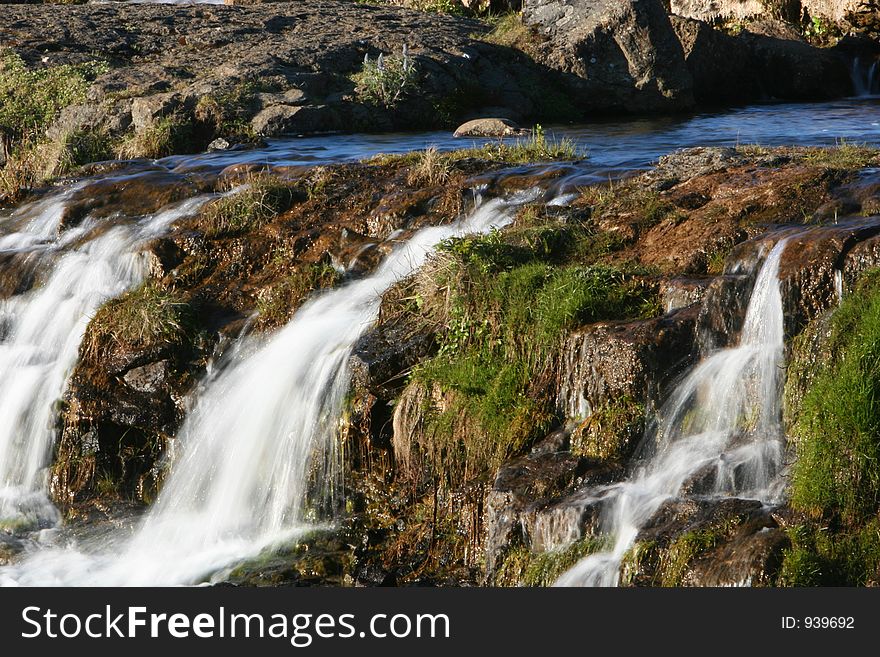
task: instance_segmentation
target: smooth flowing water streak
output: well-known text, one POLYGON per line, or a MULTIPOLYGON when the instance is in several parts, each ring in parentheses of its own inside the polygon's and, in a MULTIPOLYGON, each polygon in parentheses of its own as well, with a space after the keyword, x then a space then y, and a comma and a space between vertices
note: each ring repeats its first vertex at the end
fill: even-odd
POLYGON ((863 63, 857 56, 853 61, 851 71, 851 75, 856 96, 861 97, 871 97, 880 94, 880 59, 875 59, 869 62, 863 63))
POLYGON ((780 399, 781 374, 784 354, 783 310, 778 278, 779 263, 787 242, 783 238, 771 250, 757 276, 738 345, 715 353, 698 364, 675 389, 661 410, 651 435, 653 453, 628 481, 595 492, 601 506, 601 525, 613 543, 611 550, 586 557, 559 578, 556 586, 615 586, 618 582, 621 561, 634 544, 639 532, 665 502, 676 497, 686 483, 703 474, 714 473, 714 495, 743 497, 771 501, 776 493, 771 485, 781 463, 783 447, 780 399))
POLYGON ((288 325, 267 339, 246 338, 206 382, 178 435, 176 454, 160 497, 131 538, 120 537, 100 545, 37 550, 21 563, 0 570, 1 584, 48 585, 164 585, 197 583, 231 563, 256 554, 264 548, 290 538, 306 528, 305 500, 312 481, 332 483, 335 439, 350 381, 348 361, 356 341, 377 319, 382 294, 396 282, 416 271, 440 241, 454 236, 490 230, 510 223, 514 206, 535 199, 535 191, 506 200, 496 199, 479 204, 470 216, 453 224, 422 229, 395 247, 373 274, 313 298, 298 310, 288 325))
POLYGON ((11 222, 30 216, 22 229, 0 237, 0 253, 41 258, 42 280, 27 292, 0 300, 0 523, 9 526, 42 526, 56 522, 57 513, 47 496, 47 468, 54 440, 53 416, 56 403, 61 397, 69 374, 75 364, 82 336, 92 315, 105 301, 134 287, 146 276, 147 260, 141 249, 144 242, 164 232, 176 220, 195 211, 208 197, 194 198, 136 222, 111 227, 89 241, 85 236, 97 226, 87 218, 77 227, 62 232, 56 239, 65 205, 73 191, 69 190, 40 201, 10 218, 11 222))

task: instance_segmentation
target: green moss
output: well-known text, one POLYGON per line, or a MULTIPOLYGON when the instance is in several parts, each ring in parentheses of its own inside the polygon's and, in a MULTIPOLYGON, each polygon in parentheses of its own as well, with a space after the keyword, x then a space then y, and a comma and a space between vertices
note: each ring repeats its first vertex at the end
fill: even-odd
POLYGON ((426 423, 422 447, 435 467, 450 483, 457 484, 490 471, 550 428, 556 416, 545 390, 552 367, 552 359, 567 329, 602 320, 640 317, 654 314, 658 308, 655 286, 614 267, 578 263, 578 230, 549 225, 450 240, 439 246, 439 253, 414 284, 407 298, 414 299, 418 320, 438 328, 439 354, 416 367, 411 377, 426 390, 440 391, 443 403, 425 408, 426 423))
POLYGON ((644 583, 655 585, 653 578, 659 559, 660 551, 655 541, 638 541, 626 552, 621 561, 619 586, 630 586, 644 583), (644 582, 647 576, 648 581, 644 582))
POLYGON ((802 525, 791 528, 788 532, 793 546, 785 553, 777 584, 783 586, 854 586, 877 585, 880 581, 880 520, 873 518, 860 529, 846 532, 835 532, 826 527, 802 525))
POLYGON ((225 196, 207 206, 202 216, 207 237, 213 238, 236 235, 257 228, 290 208, 296 196, 294 187, 272 176, 258 174, 249 177, 243 184, 243 189, 225 196))
POLYGON ((675 538, 661 554, 657 576, 661 585, 665 587, 682 586, 689 567, 702 555, 718 546, 729 535, 736 522, 729 522, 706 528, 685 532, 675 538))
POLYGON ((194 334, 194 316, 191 308, 178 293, 150 282, 139 288, 106 303, 97 312, 90 322, 82 347, 83 353, 93 361, 102 358, 107 350, 119 347, 129 350, 153 350, 190 344, 194 334))
POLYGON ((794 418, 792 432, 797 448, 797 459, 792 471, 791 506, 812 516, 838 519, 846 525, 857 525, 876 514, 880 497, 880 442, 876 439, 880 430, 880 275, 875 271, 864 277, 855 291, 845 299, 831 320, 830 337, 825 347, 831 356, 816 372, 810 388, 792 414, 794 418))
POLYGON ((599 538, 587 537, 575 542, 563 549, 541 553, 533 553, 523 546, 519 546, 509 551, 495 573, 494 584, 498 586, 513 586, 544 587, 551 586, 559 577, 585 557, 607 547, 607 543, 599 538))
POLYGON ((588 419, 571 434, 571 451, 574 455, 603 460, 622 460, 628 457, 644 431, 645 411, 644 405, 636 402, 630 397, 624 397, 605 404, 594 410, 588 419))

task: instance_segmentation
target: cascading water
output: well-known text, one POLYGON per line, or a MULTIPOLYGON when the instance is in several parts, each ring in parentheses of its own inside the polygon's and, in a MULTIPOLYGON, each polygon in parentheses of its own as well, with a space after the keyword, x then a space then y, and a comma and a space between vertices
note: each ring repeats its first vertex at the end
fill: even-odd
POLYGON ((57 520, 57 513, 47 497, 46 471, 54 439, 53 407, 62 394, 68 376, 77 359, 79 345, 90 318, 103 302, 136 286, 146 275, 147 261, 140 249, 144 242, 164 232, 176 220, 195 211, 208 197, 194 198, 142 220, 109 228, 91 240, 86 236, 97 227, 88 219, 54 239, 67 201, 78 186, 29 206, 8 220, 24 222, 24 228, 0 238, 0 253, 40 259, 44 276, 30 291, 0 301, 0 522, 7 525, 47 525, 57 520))
POLYGON ((659 413, 659 420, 653 428, 649 445, 653 452, 628 481, 593 491, 602 508, 601 520, 603 529, 614 543, 611 550, 586 557, 559 578, 556 586, 615 586, 618 582, 621 561, 636 541, 639 532, 665 502, 679 494, 684 485, 700 474, 714 471, 714 495, 735 496, 771 501, 776 496, 772 484, 781 462, 783 447, 781 424, 780 389, 784 350, 782 301, 778 281, 779 263, 787 242, 783 238, 771 250, 757 276, 738 345, 718 352, 705 359, 678 385, 659 413))
MULTIPOLYGON (((480 204, 468 218, 446 226, 424 228, 396 248, 372 275, 315 297, 301 308, 287 326, 266 340, 246 338, 208 381, 178 435, 179 450, 162 493, 134 535, 103 542, 93 550, 86 546, 37 550, 18 564, 0 570, 0 584, 51 585, 165 585, 197 582, 233 562, 251 555, 304 529, 304 505, 312 467, 332 462, 334 439, 349 383, 348 360, 356 341, 377 317, 383 292, 416 270, 440 241, 457 235, 484 231, 509 223, 514 205, 534 198, 533 192, 508 200, 496 199, 480 204)), ((317 475, 317 481, 332 482, 332 471, 317 475)))
POLYGON ((851 71, 851 75, 856 96, 865 97, 880 95, 880 59, 875 59, 868 63, 862 63, 858 57, 853 60, 851 71))

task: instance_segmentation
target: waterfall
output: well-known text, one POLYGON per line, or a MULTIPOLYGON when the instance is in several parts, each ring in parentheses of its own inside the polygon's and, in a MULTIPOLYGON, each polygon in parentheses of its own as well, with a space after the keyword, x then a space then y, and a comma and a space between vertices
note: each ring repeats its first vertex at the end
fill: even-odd
POLYGON ((853 61, 851 69, 851 74, 855 95, 861 97, 866 97, 880 95, 880 59, 875 59, 868 64, 863 64, 857 56, 853 61))
POLYGON ((114 226, 89 239, 98 226, 87 218, 80 225, 62 232, 56 237, 67 201, 80 185, 25 207, 6 221, 18 229, 0 238, 0 253, 38 260, 44 275, 30 291, 0 300, 0 524, 10 526, 43 526, 56 522, 57 513, 47 496, 47 469, 53 445, 55 404, 62 395, 68 375, 76 363, 80 342, 90 318, 105 301, 136 286, 146 275, 147 261, 141 249, 144 242, 161 234, 178 218, 194 212, 208 197, 194 198, 139 221, 114 226))
POLYGON ((335 437, 349 384, 348 359, 357 340, 377 318, 382 294, 396 282, 416 271, 440 241, 458 235, 484 231, 510 223, 514 205, 534 199, 533 191, 507 200, 496 199, 480 204, 469 217, 448 225, 421 229, 396 247, 372 275, 316 296, 299 309, 287 326, 268 338, 245 338, 209 377, 178 434, 176 454, 160 497, 131 537, 102 538, 101 545, 36 550, 18 564, 0 570, 0 584, 53 585, 163 585, 199 582, 223 567, 294 536, 308 527, 304 504, 310 481, 332 483, 335 437))
POLYGON ((714 495, 737 496, 767 500, 773 498, 772 481, 780 466, 783 448, 781 421, 780 391, 784 349, 783 314, 778 279, 779 263, 786 244, 784 238, 774 246, 758 273, 738 345, 715 353, 698 364, 674 390, 658 415, 659 419, 650 431, 652 453, 628 481, 610 486, 595 492, 600 499, 602 528, 613 540, 612 550, 587 556, 559 578, 556 586, 615 586, 618 582, 621 561, 636 541, 639 532, 665 502, 676 497, 685 484, 704 472, 714 474, 714 495))

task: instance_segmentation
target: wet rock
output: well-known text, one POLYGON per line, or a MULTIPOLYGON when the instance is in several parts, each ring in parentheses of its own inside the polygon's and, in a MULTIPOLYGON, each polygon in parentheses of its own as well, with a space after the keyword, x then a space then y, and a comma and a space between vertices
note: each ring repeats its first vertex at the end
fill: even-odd
POLYGON ((585 537, 596 535, 599 529, 601 506, 597 498, 586 495, 576 494, 556 503, 540 508, 532 508, 522 513, 522 524, 527 544, 532 552, 536 553, 559 550, 585 537))
POLYGON ((454 137, 506 137, 520 134, 523 132, 521 128, 510 120, 501 118, 483 118, 469 121, 459 126, 454 133, 454 137))
POLYGON ((537 552, 564 545, 592 531, 597 519, 597 507, 585 499, 570 495, 580 487, 599 485, 620 474, 619 468, 593 460, 573 457, 567 449, 569 430, 561 429, 540 442, 530 454, 507 462, 497 472, 493 485, 486 498, 486 534, 485 555, 487 576, 491 579, 496 567, 511 548, 524 545, 537 552))
POLYGON ((712 280, 708 278, 671 278, 661 283, 660 292, 664 312, 669 313, 689 306, 702 300, 712 280))
POLYGON ((524 22, 535 27, 549 39, 550 47, 543 60, 550 67, 576 77, 572 82, 577 94, 577 101, 592 109, 636 111, 657 111, 683 109, 693 105, 693 81, 684 61, 683 52, 661 0, 525 0, 522 13, 524 22))
POLYGON ((625 585, 646 586, 678 586, 709 585, 710 580, 720 585, 765 584, 771 581, 781 561, 782 550, 786 545, 784 532, 779 531, 771 510, 758 501, 734 498, 698 499, 673 499, 664 503, 640 531, 634 547, 622 562, 621 583, 625 585))
POLYGON ((559 413, 574 421, 571 439, 571 449, 574 454, 603 460, 622 461, 630 456, 644 433, 645 422, 651 407, 662 400, 666 385, 689 366, 693 359, 695 330, 699 307, 692 305, 655 320, 591 325, 571 334, 565 341, 560 362, 556 403, 559 413))
POLYGON ((872 259, 873 249, 869 246, 863 246, 852 259, 847 254, 860 243, 876 236, 880 231, 880 222, 875 220, 855 219, 842 221, 835 225, 812 228, 791 237, 780 263, 780 278, 787 335, 796 335, 810 321, 838 302, 838 277, 842 277, 849 261, 849 276, 856 278, 858 269, 877 265, 878 261, 872 259))
POLYGON ((123 375, 123 379, 127 385, 139 392, 146 393, 154 393, 165 387, 168 377, 168 361, 164 360, 137 367, 129 370, 123 375))
POLYGON ((411 367, 430 354, 434 347, 434 335, 423 332, 414 331, 409 327, 398 324, 381 324, 362 336, 356 344, 349 362, 349 367, 352 373, 352 384, 355 389, 362 389, 379 398, 387 400, 393 399, 406 383, 406 377, 411 367))
POLYGON ((773 242, 765 243, 759 240, 747 242, 737 246, 727 260, 724 274, 715 278, 708 286, 701 304, 697 325, 701 353, 705 355, 709 352, 736 344, 744 321, 749 299, 762 258, 772 247, 773 242))
POLYGON ((7 532, 0 528, 0 566, 4 566, 12 562, 17 555, 22 552, 25 546, 22 540, 7 532))
POLYGON ((100 218, 118 214, 123 207, 128 217, 151 214, 175 202, 190 198, 208 187, 204 182, 189 176, 178 174, 161 167, 144 166, 121 170, 93 180, 73 193, 65 207, 60 227, 62 231, 78 225, 86 217, 100 218))

